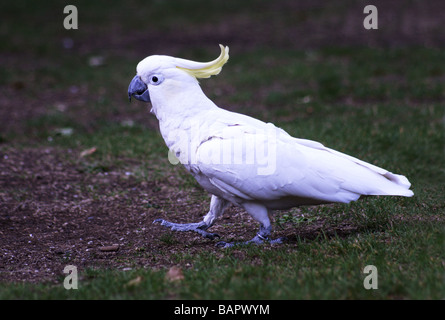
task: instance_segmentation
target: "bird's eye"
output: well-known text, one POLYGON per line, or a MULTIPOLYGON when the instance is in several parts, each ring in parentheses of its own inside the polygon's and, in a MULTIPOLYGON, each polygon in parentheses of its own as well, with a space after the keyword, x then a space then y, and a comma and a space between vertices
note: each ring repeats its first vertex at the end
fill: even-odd
POLYGON ((160 75, 151 75, 149 79, 151 84, 154 85, 158 85, 162 82, 164 78, 160 75))

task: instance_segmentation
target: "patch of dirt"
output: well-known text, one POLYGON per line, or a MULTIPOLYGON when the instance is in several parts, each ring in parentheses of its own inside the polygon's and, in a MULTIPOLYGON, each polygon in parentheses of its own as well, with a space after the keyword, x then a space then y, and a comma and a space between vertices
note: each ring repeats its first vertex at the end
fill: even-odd
MULTIPOLYGON (((198 188, 190 194, 180 190, 173 179, 167 179, 160 182, 141 181, 124 172, 116 171, 112 168, 106 172, 93 173, 85 172, 84 165, 78 161, 79 153, 55 148, 37 148, 20 150, 4 147, 0 155, 0 281, 28 281, 57 280, 62 276, 64 267, 70 264, 82 268, 107 267, 116 269, 135 268, 161 268, 176 264, 170 253, 179 252, 198 253, 205 247, 206 252, 221 250, 214 246, 216 241, 207 240, 194 233, 176 233, 151 222, 159 217, 178 222, 198 222, 208 210, 209 202, 197 203, 191 200, 195 192, 206 193, 198 188)), ((226 240, 248 240, 256 233, 257 225, 250 217, 238 208, 229 208, 212 231, 218 233, 226 240), (229 229, 224 226, 230 224, 229 229)))
MULTIPOLYGON (((199 188, 186 192, 181 189, 178 181, 172 176, 160 181, 148 181, 135 178, 124 171, 112 168, 105 172, 85 172, 85 163, 79 160, 79 151, 51 148, 28 148, 20 150, 2 147, 0 151, 0 281, 34 282, 51 281, 60 284, 65 266, 74 264, 81 272, 86 268, 110 268, 114 270, 125 270, 139 268, 160 269, 178 265, 173 253, 188 253, 192 255, 211 252, 224 255, 224 250, 215 246, 219 239, 208 240, 193 232, 175 232, 152 222, 156 219, 161 218, 175 222, 199 222, 208 209, 210 198, 197 202, 206 192, 199 188)), ((345 224, 338 226, 326 225, 323 220, 308 225, 296 226, 288 225, 281 228, 271 218, 274 226, 273 238, 288 237, 287 250, 296 250, 298 236, 299 240, 316 241, 318 236, 347 236, 358 231, 357 226, 345 224)), ((245 241, 251 239, 258 230, 258 224, 242 209, 230 206, 210 231, 219 234, 224 241, 245 241)), ((237 257, 246 254, 241 250, 235 250, 230 253, 237 257)), ((193 268, 193 261, 183 263, 182 268, 193 268)))

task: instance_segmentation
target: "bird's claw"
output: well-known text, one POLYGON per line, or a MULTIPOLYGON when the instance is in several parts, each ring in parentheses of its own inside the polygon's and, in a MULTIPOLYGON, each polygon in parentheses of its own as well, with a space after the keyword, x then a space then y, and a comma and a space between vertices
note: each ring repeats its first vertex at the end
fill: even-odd
POLYGON ((155 219, 153 222, 153 224, 158 223, 162 225, 163 221, 164 222, 166 221, 162 219, 155 219))
POLYGON ((152 222, 154 223, 158 223, 162 225, 169 228, 173 231, 192 231, 198 233, 204 237, 209 239, 212 240, 216 238, 220 238, 219 234, 206 232, 205 230, 210 227, 203 221, 198 223, 185 223, 187 224, 174 223, 167 221, 163 219, 157 219, 152 222))
POLYGON ((224 241, 220 241, 214 245, 217 247, 223 248, 227 248, 232 247, 236 245, 235 243, 229 243, 224 241))

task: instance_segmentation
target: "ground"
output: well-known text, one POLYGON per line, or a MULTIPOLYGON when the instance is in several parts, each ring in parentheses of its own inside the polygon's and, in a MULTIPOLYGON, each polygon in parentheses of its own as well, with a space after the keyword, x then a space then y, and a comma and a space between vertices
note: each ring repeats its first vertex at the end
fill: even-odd
MULTIPOLYGON (((189 221, 199 221, 207 209, 208 201, 194 204, 189 191, 178 191, 179 186, 167 181, 158 184, 134 179, 123 172, 108 171, 100 174, 85 174, 85 170, 72 162, 69 158, 79 156, 56 148, 44 148, 3 151, 0 171, 2 175, 1 185, 2 191, 2 227, 1 231, 2 275, 3 279, 35 281, 57 279, 68 262, 81 268, 98 266, 114 268, 163 267, 171 263, 168 259, 156 259, 157 253, 168 243, 171 253, 188 245, 196 250, 217 250, 213 247, 214 242, 189 233, 181 234, 181 243, 167 230, 152 224, 154 219, 166 216, 161 212, 170 212, 169 217, 177 221, 186 220, 180 213, 187 212, 189 221), (115 244, 119 245, 115 249, 103 250, 115 244), (171 239, 165 237, 166 233, 171 239)), ((229 232, 217 227, 213 228, 215 232, 219 232, 227 237, 236 232, 241 237, 247 228, 235 227, 238 216, 243 215, 243 219, 247 222, 248 218, 238 210, 230 209, 223 219, 226 223, 236 223, 229 232)), ((205 193, 198 189, 194 192, 205 193)))
MULTIPOLYGON (((274 237, 289 237, 287 245, 265 245, 282 250, 287 256, 300 249, 303 255, 305 242, 346 241, 355 248, 364 231, 385 244, 395 238, 392 227, 414 222, 443 225, 444 219, 439 180, 443 177, 439 164, 443 142, 443 89, 445 73, 441 48, 445 40, 443 24, 444 1, 374 2, 379 9, 379 30, 365 30, 362 25, 364 1, 348 1, 328 5, 321 1, 286 1, 211 2, 197 1, 171 3, 158 2, 148 5, 135 1, 106 8, 86 2, 79 1, 79 31, 62 29, 64 0, 57 5, 28 6, 20 1, 1 5, 6 14, 0 29, 0 61, 6 68, 0 72, 0 281, 7 283, 59 283, 66 265, 73 264, 82 269, 139 270, 165 270, 176 265, 191 270, 194 263, 183 258, 203 255, 222 257, 225 253, 211 241, 193 233, 175 233, 151 222, 159 218, 180 222, 198 222, 208 210, 210 196, 197 185, 182 168, 168 164, 167 151, 159 134, 156 119, 141 102, 128 103, 126 90, 139 60, 150 54, 168 54, 203 60, 213 59, 220 43, 231 46, 230 74, 201 82, 205 92, 222 106, 273 122, 297 136, 322 140, 331 146, 409 175, 416 184, 416 195, 426 195, 434 200, 394 200, 390 205, 395 214, 390 218, 377 218, 383 225, 357 219, 366 209, 379 207, 366 199, 355 207, 330 207, 299 209, 274 216, 274 237), (356 126, 346 127, 343 121, 356 121, 356 126), (414 212, 408 219, 403 210, 414 212), (345 213, 350 209, 356 213, 352 217, 345 213)), ((253 238, 258 226, 243 210, 232 206, 211 230, 221 235, 226 242, 253 238)), ((230 255, 253 266, 263 265, 258 254, 234 248, 230 255)), ((444 258, 433 256, 432 261, 444 264, 444 258)))
MULTIPOLYGON (((155 219, 168 217, 171 221, 184 222, 198 222, 206 212, 211 198, 197 186, 192 190, 182 190, 173 177, 159 183, 134 178, 126 172, 108 171, 94 174, 86 173, 84 167, 71 159, 79 156, 76 152, 47 147, 45 148, 3 149, 0 171, 1 175, 2 203, 0 208, 2 212, 1 228, 2 278, 11 281, 27 281, 58 280, 67 264, 73 264, 80 268, 110 268, 121 269, 144 268, 162 268, 174 265, 174 260, 162 253, 167 247, 170 253, 186 251, 190 254, 194 252, 220 252, 215 243, 194 233, 177 234, 152 223, 155 219)), ((259 225, 240 208, 232 206, 211 230, 229 241, 251 239, 255 234, 259 225)), ((299 235, 303 238, 315 238, 321 231, 321 225, 313 225, 301 229, 299 235)), ((347 235, 357 228, 345 225, 325 227, 323 233, 339 232, 347 235)), ((287 232, 279 229, 274 233, 274 237, 287 236, 289 245, 295 242, 295 228, 288 228, 287 232)))

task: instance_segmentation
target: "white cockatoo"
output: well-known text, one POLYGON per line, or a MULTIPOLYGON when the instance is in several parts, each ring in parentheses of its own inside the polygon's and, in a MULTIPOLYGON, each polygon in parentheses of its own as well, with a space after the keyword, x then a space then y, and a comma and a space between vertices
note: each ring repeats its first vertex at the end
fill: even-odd
MULTIPOLYGON (((154 221, 177 231, 193 231, 211 239, 219 236, 207 231, 230 203, 243 208, 261 225, 259 231, 253 239, 244 243, 281 242, 282 239, 270 240, 271 226, 269 215, 272 210, 288 209, 296 206, 332 203, 347 203, 357 200, 363 195, 389 195, 411 197, 410 183, 405 176, 399 175, 326 147, 318 142, 293 137, 271 123, 267 123, 245 115, 221 109, 204 94, 197 79, 219 74, 229 57, 229 48, 220 45, 221 53, 218 59, 205 63, 161 55, 148 56, 137 65, 137 75, 131 80, 127 95, 152 104, 151 112, 159 119, 160 132, 168 148, 193 176, 201 186, 211 194, 210 209, 201 222, 181 224, 159 219, 154 221)), ((220 246, 231 247, 231 243, 219 242, 220 246)))

